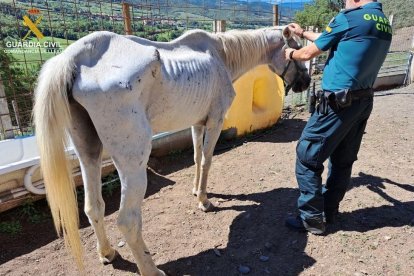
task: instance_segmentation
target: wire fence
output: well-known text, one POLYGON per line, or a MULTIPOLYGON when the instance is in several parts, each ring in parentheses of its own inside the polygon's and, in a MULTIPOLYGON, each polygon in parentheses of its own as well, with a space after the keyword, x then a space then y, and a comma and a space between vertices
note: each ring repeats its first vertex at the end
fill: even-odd
MULTIPOLYGON (((212 31, 216 28, 215 21, 226 20, 226 29, 251 29, 274 25, 276 21, 281 25, 292 22, 295 12, 301 9, 309 1, 283 0, 266 1, 250 0, 241 1, 219 0, 133 0, 126 1, 114 0, 20 0, 5 0, 0 3, 0 139, 29 135, 33 134, 31 116, 34 85, 41 66, 46 60, 60 53, 69 45, 78 39, 92 32, 104 30, 123 34, 127 33, 158 41, 169 41, 181 35, 184 31, 197 28, 212 31)), ((306 93, 292 95, 287 98, 287 104, 302 104, 306 102, 306 93)), ((317 60, 314 64, 317 72, 324 60, 317 60)), ((403 42, 397 43, 399 48, 403 43, 411 45, 411 41, 403 42)), ((408 53, 405 49, 401 53, 408 53)))
POLYGON ((0 139, 19 136, 32 135, 31 115, 34 85, 41 66, 48 59, 60 53, 69 45, 78 39, 92 32, 104 30, 123 34, 127 33, 158 41, 169 41, 181 35, 184 31, 197 28, 212 31, 216 20, 226 20, 227 29, 250 29, 273 25, 275 21, 275 14, 274 5, 279 4, 280 9, 276 11, 279 23, 284 24, 292 20, 295 11, 303 6, 306 1, 300 2, 287 0, 283 1, 218 1, 206 0, 200 1, 190 0, 186 1, 162 0, 155 1, 145 0, 126 1, 108 0, 89 0, 85 1, 75 0, 51 0, 47 1, 33 0, 26 1, 7 0, 0 2, 0 67, 0 86, 4 86, 0 94, 0 139))
MULTIPOLYGON (((394 82, 399 82, 402 86, 414 81, 413 70, 409 68, 414 68, 412 65, 414 53, 414 26, 398 29, 393 31, 393 38, 389 52, 378 74, 378 78, 395 77, 398 79, 394 82)), ((312 83, 309 89, 322 90, 322 75, 325 63, 328 56, 326 52, 311 62, 311 67, 312 83)), ((285 100, 285 107, 290 105, 295 106, 308 104, 307 103, 310 90, 300 93, 292 93, 287 96, 285 100)), ((387 85, 379 85, 380 86, 377 88, 388 87, 387 85)))
MULTIPOLYGON (((389 52, 385 61, 381 69, 378 74, 378 78, 393 77, 399 77, 400 80, 395 81, 401 83, 401 85, 409 83, 410 79, 410 73, 409 69, 413 60, 414 53, 409 51, 397 51, 395 52, 389 52)), ((306 105, 308 101, 309 94, 311 89, 314 89, 315 91, 322 90, 322 73, 324 65, 324 59, 319 60, 311 65, 315 68, 316 66, 316 73, 312 74, 312 80, 311 85, 308 90, 303 92, 297 93, 291 93, 286 96, 284 105, 285 107, 292 106, 297 106, 306 105)), ((387 85, 383 85, 383 87, 390 87, 387 85)), ((395 84, 391 84, 392 87, 395 84)), ((378 88, 382 88, 381 86, 378 88)))

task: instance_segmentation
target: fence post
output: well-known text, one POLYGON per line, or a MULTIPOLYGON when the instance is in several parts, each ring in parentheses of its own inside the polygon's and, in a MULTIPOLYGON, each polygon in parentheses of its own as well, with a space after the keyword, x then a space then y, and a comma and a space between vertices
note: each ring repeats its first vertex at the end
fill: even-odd
POLYGON ((226 30, 226 21, 224 20, 214 20, 213 25, 213 31, 214 33, 221 32, 225 32, 226 30))
POLYGON ((122 10, 124 21, 124 28, 125 34, 130 35, 132 35, 131 19, 130 14, 130 5, 127 3, 122 3, 122 10))
POLYGON ((4 88, 3 83, 1 77, 0 79, 0 131, 4 134, 4 138, 7 139, 13 139, 14 135, 12 123, 8 106, 4 88))
POLYGON ((414 35, 413 35, 411 47, 411 50, 414 51, 414 35))
POLYGON ((279 18, 279 6, 277 5, 273 5, 273 26, 279 26, 280 23, 279 18))
POLYGON ((391 27, 393 27, 394 15, 395 14, 391 14, 389 17, 389 23, 391 27))
POLYGON ((21 126, 19 110, 17 104, 18 103, 14 100, 12 100, 12 104, 14 115, 15 113, 15 118, 17 125, 18 129, 23 133, 23 130, 21 126))
MULTIPOLYGON (((316 57, 310 60, 305 62, 305 65, 308 70, 309 75, 311 76, 313 72, 313 68, 315 64, 316 66, 316 57)), ((313 26, 309 26, 305 28, 308 31, 312 31, 312 32, 316 31, 315 27, 313 26)), ((312 42, 306 39, 305 40, 305 46, 307 46, 311 44, 312 42)))
POLYGON ((414 52, 411 52, 410 55, 410 62, 409 73, 409 77, 408 84, 414 83, 414 64, 413 60, 414 56, 414 52))

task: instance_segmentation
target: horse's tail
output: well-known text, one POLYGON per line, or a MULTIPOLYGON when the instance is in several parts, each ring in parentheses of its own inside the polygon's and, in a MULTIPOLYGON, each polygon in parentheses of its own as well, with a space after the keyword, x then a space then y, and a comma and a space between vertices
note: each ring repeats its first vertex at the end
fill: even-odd
POLYGON ((33 112, 36 131, 37 142, 40 153, 40 162, 48 200, 55 225, 58 235, 63 234, 66 246, 70 249, 79 267, 83 270, 83 263, 82 259, 83 251, 80 239, 79 230, 79 218, 75 187, 73 179, 71 166, 67 159, 65 150, 68 140, 67 132, 71 124, 71 117, 68 99, 68 92, 71 88, 76 68, 73 58, 65 54, 61 54, 46 62, 41 71, 35 93, 35 103, 33 112))

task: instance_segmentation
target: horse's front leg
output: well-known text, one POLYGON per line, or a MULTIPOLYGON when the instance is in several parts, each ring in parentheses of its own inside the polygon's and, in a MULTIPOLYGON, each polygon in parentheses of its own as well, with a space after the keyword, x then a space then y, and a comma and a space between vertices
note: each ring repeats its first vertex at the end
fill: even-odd
POLYGON ((204 130, 204 126, 196 125, 192 127, 192 135, 194 151, 195 173, 195 174, 192 191, 193 195, 197 196, 197 192, 199 188, 200 176, 201 166, 203 142, 204 130))
POLYGON ((207 188, 207 180, 209 171, 211 166, 214 149, 220 135, 223 126, 225 113, 226 113, 232 102, 235 95, 234 89, 230 80, 226 78, 227 74, 223 74, 222 77, 221 87, 219 87, 218 92, 219 97, 212 103, 211 110, 207 117, 205 128, 205 134, 202 152, 203 152, 201 163, 201 169, 199 185, 197 195, 199 202, 199 207, 202 211, 207 212, 214 209, 214 205, 208 200, 206 188, 207 188))
POLYGON ((214 149, 220 135, 222 129, 225 111, 228 109, 224 108, 221 112, 217 112, 220 110, 214 109, 214 114, 209 115, 206 125, 204 141, 202 152, 201 167, 200 177, 199 184, 197 192, 197 196, 199 201, 199 207, 202 211, 206 212, 214 210, 214 205, 208 200, 207 193, 207 184, 208 174, 211 166, 214 149))

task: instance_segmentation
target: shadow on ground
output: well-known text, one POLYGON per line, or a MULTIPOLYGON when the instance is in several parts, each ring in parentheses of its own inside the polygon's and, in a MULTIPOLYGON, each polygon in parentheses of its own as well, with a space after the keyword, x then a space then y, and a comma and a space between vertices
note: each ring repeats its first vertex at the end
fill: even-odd
MULTIPOLYGON (((288 188, 282 188, 260 193, 240 195, 209 194, 209 196, 228 200, 233 204, 216 210, 220 212, 235 210, 242 212, 232 222, 228 239, 228 243, 220 248, 221 257, 217 256, 213 248, 197 254, 162 264, 161 268, 173 275, 189 274, 194 275, 219 275, 228 274, 233 275, 238 274, 238 266, 243 265, 251 268, 251 275, 297 275, 305 268, 313 265, 316 261, 304 253, 307 242, 307 235, 290 232, 283 224, 287 213, 295 213, 298 190, 288 188), (261 261, 260 256, 270 257, 268 261, 261 261), (246 201, 250 204, 239 204, 246 201)), ((361 186, 365 186, 391 203, 390 205, 363 209, 341 214, 338 223, 330 227, 328 234, 341 230, 364 232, 384 227, 399 227, 413 223, 414 202, 401 202, 386 193, 386 187, 390 185, 397 186, 409 192, 414 192, 413 183, 398 183, 386 178, 360 173, 358 177, 353 178, 353 183, 349 189, 361 186)), ((0 232, 0 265, 12 259, 29 253, 57 239, 51 218, 47 216, 41 223, 32 223, 21 219, 21 208, 13 211, 0 214, 0 222, 16 220, 22 221, 22 232, 14 236, 0 232)), ((148 187, 146 197, 154 194, 164 187, 176 184, 163 175, 194 165, 191 149, 178 155, 173 155, 157 160, 154 169, 148 169, 148 187)), ((272 143, 288 143, 298 139, 305 124, 303 120, 290 119, 285 120, 271 128, 246 138, 233 140, 233 146, 224 147, 216 154, 220 154, 249 141, 272 143)), ((105 195, 106 209, 106 216, 117 211, 119 207, 120 197, 120 188, 116 187, 110 195, 105 195)), ((113 265, 116 269, 136 272, 136 265, 120 257, 113 265)), ((46 214, 50 213, 45 199, 35 203, 35 208, 46 214)), ((82 228, 90 226, 80 204, 80 219, 82 228)), ((221 146, 232 141, 217 145, 220 150, 221 146)))
MULTIPOLYGON (((230 207, 219 208, 217 212, 235 210, 243 212, 236 217, 231 225, 227 245, 220 249, 221 257, 217 256, 213 248, 193 256, 182 258, 160 266, 171 275, 237 275, 239 266, 248 266, 251 270, 250 275, 299 275, 304 269, 313 265, 316 261, 304 252, 307 242, 307 235, 302 233, 296 233, 289 230, 284 226, 284 219, 288 213, 295 213, 298 189, 282 188, 267 192, 244 195, 232 195, 212 194, 208 196, 228 200, 236 200, 234 205, 230 207), (242 201, 254 202, 249 205, 236 205, 242 201), (270 259, 265 262, 260 260, 261 255, 270 259)), ((347 213, 342 213, 336 224, 328 226, 327 236, 340 230, 347 231, 365 232, 386 227, 400 227, 414 223, 414 201, 406 202, 399 202, 393 201, 394 205, 366 208, 347 213)), ((364 183, 368 186, 378 186, 386 180, 385 185, 396 185, 407 189, 407 191, 413 192, 412 185, 402 184, 383 178, 361 173, 358 177, 354 178, 354 183, 364 183)))
MULTIPOLYGON (((214 155, 220 155, 244 144, 250 142, 275 143, 289 143, 298 140, 307 121, 300 119, 296 119, 282 119, 278 121, 278 123, 266 129, 252 133, 244 137, 227 140, 223 138, 220 138, 215 149, 214 155)), ((151 157, 150 160, 149 165, 153 170, 162 175, 167 175, 172 173, 194 165, 193 156, 193 149, 191 148, 181 152, 172 154, 161 158, 155 157, 151 157)))
POLYGON ((347 231, 367 232, 368 231, 385 227, 401 227, 407 225, 414 225, 414 201, 402 202, 386 193, 386 188, 392 186, 396 186, 404 190, 408 193, 414 193, 414 184, 398 183, 390 179, 371 175, 359 172, 358 176, 353 178, 350 185, 349 190, 355 188, 363 186, 382 197, 384 200, 388 201, 390 205, 385 205, 381 206, 356 210, 352 212, 342 213, 339 216, 336 224, 328 230, 330 234, 340 230, 347 231))
MULTIPOLYGON (((0 223, 4 221, 8 222, 13 221, 21 223, 21 232, 15 235, 6 234, 0 232, 0 265, 16 257, 29 253, 58 239, 46 199, 43 199, 33 203, 33 210, 36 210, 36 214, 41 214, 42 218, 37 222, 30 222, 30 216, 23 214, 24 207, 22 207, 0 214, 0 223)), ((148 170, 148 186, 145 198, 158 192, 161 188, 175 184, 175 182, 158 174, 151 170, 148 170)), ((113 189, 111 193, 103 193, 105 204, 105 217, 115 212, 118 211, 120 202, 121 193, 119 185, 113 189)), ((90 227, 90 224, 83 210, 83 187, 79 187, 78 193, 80 228, 90 227)))
POLYGON ((211 197, 221 199, 234 205, 218 208, 216 212, 223 212, 234 210, 241 212, 233 221, 231 225, 227 244, 217 249, 211 249, 201 252, 196 255, 182 258, 162 265, 159 267, 171 275, 238 275, 240 266, 248 267, 251 271, 248 275, 297 275, 305 268, 314 264, 315 260, 304 253, 307 242, 307 234, 290 232, 284 225, 284 220, 287 212, 293 210, 295 200, 298 195, 297 189, 283 188, 261 193, 236 195, 210 194, 211 197), (218 251, 221 256, 216 256, 218 251))

